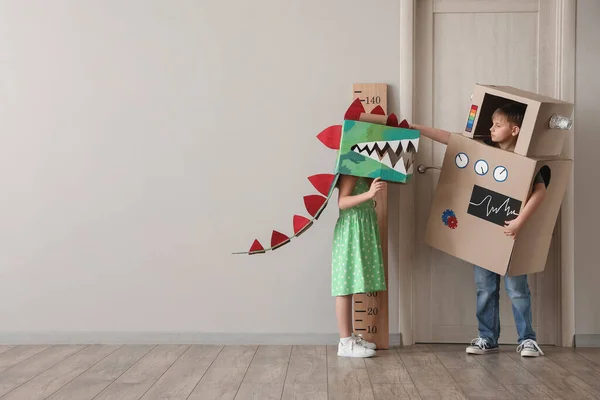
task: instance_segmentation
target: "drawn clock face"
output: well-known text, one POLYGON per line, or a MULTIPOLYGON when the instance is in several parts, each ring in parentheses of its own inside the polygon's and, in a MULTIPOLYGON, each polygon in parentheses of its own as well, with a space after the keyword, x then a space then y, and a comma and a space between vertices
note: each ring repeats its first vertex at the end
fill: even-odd
POLYGON ((462 153, 458 153, 455 158, 455 163, 458 168, 464 168, 468 165, 469 159, 467 155, 465 153, 461 152, 462 153))
POLYGON ((488 163, 484 160, 479 160, 475 163, 474 168, 475 172, 479 175, 485 175, 489 171, 489 167, 488 163))
POLYGON ((497 166, 494 170, 493 175, 494 179, 499 182, 505 182, 508 176, 508 171, 506 167, 502 166, 497 166))

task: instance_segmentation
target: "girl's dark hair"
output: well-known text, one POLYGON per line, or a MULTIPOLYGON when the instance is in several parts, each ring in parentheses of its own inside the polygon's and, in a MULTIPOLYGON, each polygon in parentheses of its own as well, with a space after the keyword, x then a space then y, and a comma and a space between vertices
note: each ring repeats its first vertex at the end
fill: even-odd
POLYGON ((506 117, 508 122, 517 126, 520 128, 524 118, 526 106, 519 103, 512 102, 504 104, 496 109, 493 115, 501 115, 506 117))

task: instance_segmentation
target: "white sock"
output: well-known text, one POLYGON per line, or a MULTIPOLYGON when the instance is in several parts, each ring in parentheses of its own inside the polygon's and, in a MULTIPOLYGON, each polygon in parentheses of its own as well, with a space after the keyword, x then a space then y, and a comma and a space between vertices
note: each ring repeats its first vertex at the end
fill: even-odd
POLYGON ((345 338, 340 338, 340 341, 344 346, 348 344, 352 338, 353 337, 347 337, 345 338))

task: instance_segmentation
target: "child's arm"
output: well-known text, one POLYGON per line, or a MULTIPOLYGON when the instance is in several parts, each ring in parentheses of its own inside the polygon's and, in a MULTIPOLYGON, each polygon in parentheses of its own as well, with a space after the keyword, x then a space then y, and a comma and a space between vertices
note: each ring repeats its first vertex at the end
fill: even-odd
POLYGON ((515 240, 522 227, 539 206, 544 200, 547 192, 545 183, 536 183, 532 194, 517 218, 511 221, 506 221, 505 230, 505 234, 508 236, 512 236, 515 240))
POLYGON ((379 177, 373 180, 369 191, 356 195, 351 195, 353 189, 358 177, 346 175, 341 175, 340 178, 339 192, 338 205, 340 209, 350 208, 362 203, 375 197, 376 193, 383 189, 387 185, 386 182, 381 182, 379 177))
POLYGON ((412 129, 419 130, 421 134, 433 140, 447 145, 449 143, 451 132, 435 128, 419 125, 411 124, 408 126, 412 129))

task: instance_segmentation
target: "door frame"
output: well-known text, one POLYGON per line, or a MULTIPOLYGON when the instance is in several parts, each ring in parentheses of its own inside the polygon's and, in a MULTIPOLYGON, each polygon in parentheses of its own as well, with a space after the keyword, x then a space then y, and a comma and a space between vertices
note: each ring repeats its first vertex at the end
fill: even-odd
MULTIPOLYGON (((539 33, 551 38, 545 45, 554 47, 554 59, 550 60, 554 68, 544 82, 549 84, 542 88, 550 95, 561 100, 575 102, 575 44, 576 22, 576 0, 540 0, 552 5, 547 7, 548 13, 541 16, 544 21, 554 20, 555 24, 544 24, 544 31, 539 33)), ((572 172, 555 229, 556 238, 555 242, 559 274, 559 285, 557 289, 560 300, 558 310, 557 343, 565 347, 572 347, 574 343, 575 325, 574 288, 574 184, 572 172)), ((401 192, 399 203, 400 210, 398 254, 399 324, 402 345, 414 345, 414 299, 413 295, 415 258, 414 253, 416 234, 414 216, 416 193, 414 184, 406 186, 401 192)), ((400 49, 399 110, 401 117, 410 121, 414 120, 415 93, 414 88, 416 3, 423 0, 400 0, 400 49)), ((562 152, 564 157, 574 159, 574 134, 570 134, 562 152)), ((499 11, 499 6, 491 2, 483 2, 476 6, 482 11, 499 11)), ((511 7, 519 5, 530 8, 534 0, 511 2, 511 7)), ((473 0, 462 0, 468 7, 473 7, 473 0)), ((461 3, 461 0, 452 0, 454 4, 461 3)))

